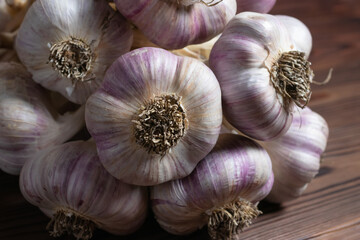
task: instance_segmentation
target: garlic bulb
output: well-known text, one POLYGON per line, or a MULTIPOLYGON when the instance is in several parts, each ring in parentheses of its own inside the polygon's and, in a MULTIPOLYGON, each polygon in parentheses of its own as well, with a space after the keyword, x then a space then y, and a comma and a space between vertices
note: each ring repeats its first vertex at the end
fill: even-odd
POLYGON ((27 13, 16 38, 16 49, 21 61, 32 74, 34 80, 46 88, 60 93, 74 103, 83 104, 92 93, 98 88, 109 65, 122 54, 130 50, 132 39, 132 33, 130 25, 122 16, 114 11, 105 1, 87 0, 38 0, 31 7, 27 13))
POLYGON ((152 209, 159 224, 168 232, 180 235, 188 234, 202 227, 207 224, 209 233, 212 239, 230 239, 241 230, 250 224, 252 219, 256 217, 260 212, 256 207, 256 203, 261 200, 270 192, 273 181, 273 175, 269 156, 265 150, 253 141, 242 136, 230 134, 222 134, 213 150, 201 161, 190 175, 182 179, 176 180, 152 187, 151 198, 152 209))
POLYGON ((144 1, 124 0, 115 0, 117 8, 125 17, 131 20, 144 34, 149 40, 161 47, 169 49, 175 49, 182 48, 190 44, 196 44, 209 40, 222 32, 225 26, 230 19, 235 16, 236 8, 236 0, 148 0, 144 1))
POLYGON ((32 81, 30 73, 27 72, 24 67, 16 63, 0 63, 0 169, 10 174, 19 174, 24 162, 33 157, 41 150, 53 145, 59 144, 65 142, 79 131, 84 125, 84 108, 81 108, 74 113, 68 113, 60 117, 49 104, 49 100, 44 89, 32 81))
POLYGON ((290 128, 286 134, 279 138, 273 141, 263 142, 262 144, 269 154, 272 161, 275 178, 273 187, 267 199, 273 202, 282 202, 290 200, 300 196, 306 188, 308 183, 313 179, 318 172, 320 167, 320 158, 326 147, 329 130, 326 121, 318 114, 312 111, 308 107, 302 110, 294 113, 294 117, 290 128))
POLYGON ((122 56, 110 67, 105 76, 102 87, 90 97, 86 105, 85 117, 87 127, 96 143, 100 159, 107 170, 115 177, 125 182, 140 185, 152 185, 187 176, 194 169, 196 165, 214 146, 218 137, 222 120, 221 93, 219 85, 214 75, 209 68, 199 61, 191 58, 177 56, 165 50, 157 48, 140 48, 122 56))
POLYGON ((256 12, 263 13, 267 13, 272 9, 276 2, 276 0, 237 0, 237 13, 243 12, 246 11, 256 12))
POLYGON ((78 239, 90 239, 94 228, 99 228, 117 235, 127 234, 136 231, 142 224, 147 214, 147 189, 125 184, 112 177, 102 166, 97 156, 95 144, 91 142, 75 141, 54 147, 42 152, 36 157, 25 163, 20 176, 20 188, 23 195, 30 203, 40 208, 45 214, 51 218, 47 228, 52 236, 57 237, 65 233, 72 234, 78 239))
POLYGON ((215 44, 210 55, 210 66, 219 80, 222 90, 224 114, 231 124, 246 135, 258 140, 269 140, 284 134, 290 126, 293 112, 298 110, 295 104, 302 108, 308 103, 311 93, 310 85, 314 75, 307 60, 312 46, 310 33, 306 26, 297 19, 285 16, 275 16, 250 12, 242 12, 230 21, 220 38, 215 44))

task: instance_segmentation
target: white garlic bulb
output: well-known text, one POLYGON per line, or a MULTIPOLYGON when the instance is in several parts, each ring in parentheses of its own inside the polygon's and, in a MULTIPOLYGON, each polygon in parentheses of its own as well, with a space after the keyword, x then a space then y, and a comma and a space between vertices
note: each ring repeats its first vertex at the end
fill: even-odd
POLYGON ((133 0, 115 0, 116 5, 118 10, 136 26, 140 29, 149 40, 161 47, 168 49, 177 49, 182 48, 190 44, 195 44, 204 42, 214 37, 222 32, 225 26, 230 19, 235 16, 236 8, 236 0, 160 0, 135 1, 133 0))
POLYGON ((215 147, 196 167, 190 175, 184 178, 168 182, 152 187, 151 196, 151 205, 158 223, 168 232, 179 235, 189 234, 206 225, 212 239, 230 239, 250 224, 252 219, 260 213, 256 207, 257 202, 263 199, 270 192, 273 182, 273 176, 270 158, 266 151, 259 145, 253 141, 242 136, 230 134, 221 134, 215 147))
POLYGON ((121 56, 109 69, 106 74, 102 85, 89 99, 86 105, 85 119, 87 127, 96 143, 100 159, 107 170, 115 177, 125 182, 140 185, 152 185, 187 176, 194 169, 196 165, 214 146, 218 137, 222 121, 221 92, 218 82, 211 70, 204 64, 195 59, 177 56, 165 50, 158 48, 140 48, 121 56))
POLYGON ((294 117, 290 128, 286 134, 275 140, 261 143, 270 155, 273 165, 274 176, 275 178, 273 187, 267 199, 270 201, 279 203, 299 197, 303 193, 307 186, 319 171, 321 156, 326 147, 329 130, 326 121, 318 114, 310 110, 310 108, 306 108, 298 112, 294 112, 294 117))
POLYGON ((21 61, 32 75, 34 80, 50 90, 57 91, 74 103, 84 104, 88 97, 98 88, 109 65, 118 57, 130 49, 132 41, 132 33, 130 25, 122 16, 111 8, 106 1, 86 0, 38 0, 31 7, 27 13, 16 38, 16 50, 21 61))
POLYGON ((97 156, 95 144, 91 141, 86 142, 76 141, 53 147, 42 152, 34 158, 26 162, 21 172, 20 179, 20 190, 27 201, 41 209, 51 220, 47 227, 52 236, 57 237, 65 233, 72 234, 78 239, 90 239, 93 233, 94 228, 99 228, 117 235, 128 234, 138 229, 144 221, 147 211, 147 192, 145 188, 128 185, 112 177, 102 166, 97 156))
POLYGON ((31 76, 22 65, 15 63, 0 63, 0 169, 10 174, 19 174, 22 167, 25 162, 33 157, 41 150, 53 145, 60 144, 68 140, 80 130, 84 125, 84 108, 81 108, 74 113, 67 113, 60 117, 49 103, 49 99, 44 89, 31 80, 31 76))
POLYGON ((215 44, 210 55, 210 66, 219 80, 222 91, 224 114, 231 124, 246 135, 258 140, 268 140, 284 135, 290 126, 293 112, 298 110, 295 104, 302 108, 308 103, 311 95, 310 85, 314 75, 307 60, 312 46, 311 34, 305 25, 295 18, 284 16, 278 16, 249 12, 242 12, 230 21, 220 38, 215 44))

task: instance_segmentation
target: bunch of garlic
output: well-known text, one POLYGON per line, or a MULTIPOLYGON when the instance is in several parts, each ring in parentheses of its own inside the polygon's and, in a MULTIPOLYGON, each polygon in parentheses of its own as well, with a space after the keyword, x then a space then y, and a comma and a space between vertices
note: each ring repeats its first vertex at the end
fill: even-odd
POLYGON ((98 227, 116 235, 128 234, 137 230, 143 223, 148 211, 147 189, 142 186, 149 186, 152 210, 159 225, 171 234, 184 235, 206 226, 212 239, 233 239, 261 213, 256 204, 264 198, 279 203, 300 196, 320 168, 319 160, 326 147, 328 128, 325 120, 306 106, 310 99, 314 75, 308 59, 312 46, 311 33, 303 23, 293 17, 265 14, 275 5, 275 0, 116 0, 112 1, 88 0, 8 0, 0 2, 0 10, 8 13, 0 15, 0 47, 8 47, 7 52, 0 50, 0 61, 17 58, 11 51, 16 35, 15 48, 21 63, 0 63, 0 169, 11 174, 20 174, 20 189, 25 198, 51 219, 47 228, 54 238, 67 233, 78 239, 90 239, 98 227), (91 139, 87 141, 68 141, 83 125, 84 116, 91 139), (220 134, 224 115, 234 127, 227 131, 231 134, 220 134), (68 108, 68 100, 81 105, 76 112, 60 115, 68 108), (18 31, 15 19, 22 19, 27 14, 18 31), (239 135, 239 131, 259 142, 239 135))

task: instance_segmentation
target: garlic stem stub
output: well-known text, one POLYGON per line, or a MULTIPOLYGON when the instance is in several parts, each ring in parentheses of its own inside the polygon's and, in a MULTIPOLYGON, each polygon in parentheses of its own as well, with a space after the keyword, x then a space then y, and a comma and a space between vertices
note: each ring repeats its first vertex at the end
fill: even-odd
POLYGON ((307 107, 298 112, 294 112, 294 117, 290 128, 286 134, 275 140, 261 143, 270 155, 273 164, 274 178, 275 178, 273 187, 267 199, 272 202, 280 203, 294 199, 300 196, 305 190, 310 182, 318 172, 320 168, 320 162, 321 156, 325 150, 329 132, 328 126, 325 120, 317 113, 307 107))
POLYGON ((115 0, 116 5, 118 10, 136 26, 150 41, 163 48, 168 49, 177 49, 182 48, 190 44, 198 44, 209 40, 222 32, 225 26, 235 14, 236 10, 236 0, 147 0, 143 1, 125 0, 115 0))
POLYGON ((48 89, 59 92, 73 103, 84 104, 89 96, 98 88, 101 83, 106 70, 115 59, 130 50, 133 35, 130 24, 117 12, 108 5, 106 1, 84 0, 39 0, 32 5, 27 13, 23 22, 20 27, 16 41, 15 47, 21 61, 32 75, 35 81, 48 89))
POLYGON ((286 16, 276 16, 251 12, 244 12, 237 15, 229 23, 220 38, 215 44, 210 55, 210 66, 219 80, 222 91, 224 114, 229 122, 243 133, 255 139, 265 141, 273 139, 282 135, 289 129, 292 119, 293 112, 305 107, 310 99, 311 93, 310 85, 314 76, 313 72, 310 67, 310 63, 307 59, 311 51, 312 41, 311 35, 307 27, 297 19, 286 16))
POLYGON ((276 0, 237 0, 237 13, 239 13, 247 11, 262 13, 267 13, 272 9, 276 2, 276 0))
POLYGON ((68 112, 63 115, 59 115, 54 108, 49 104, 50 100, 47 94, 43 88, 32 81, 31 76, 22 65, 15 63, 0 63, 0 169, 10 174, 18 175, 24 163, 35 156, 38 152, 51 146, 63 143, 68 140, 80 130, 84 125, 84 107, 80 108, 74 112, 68 112))
POLYGON ((20 190, 27 201, 41 209, 51 220, 47 227, 51 236, 57 237, 67 233, 84 240, 90 239, 95 228, 99 228, 116 235, 125 235, 135 231, 143 224, 147 211, 147 192, 145 188, 128 185, 112 177, 103 167, 98 158, 94 141, 76 141, 66 143, 41 152, 37 157, 26 162, 21 172, 20 179, 20 190))
POLYGON ((151 187, 151 205, 156 218, 161 227, 172 234, 183 235, 191 233, 207 225, 211 239, 231 239, 251 223, 254 218, 261 213, 255 205, 270 192, 273 182, 273 175, 270 157, 262 147, 250 139, 238 135, 228 134, 221 134, 215 147, 196 167, 194 171, 187 177, 151 187))
POLYGON ((196 165, 214 146, 218 137, 222 121, 221 92, 218 82, 211 70, 207 66, 195 59, 177 56, 165 50, 158 48, 140 48, 127 53, 116 60, 106 73, 103 84, 89 99, 86 105, 85 119, 87 127, 96 143, 100 159, 107 170, 115 177, 125 182, 138 185, 152 185, 187 176, 194 169, 196 165))

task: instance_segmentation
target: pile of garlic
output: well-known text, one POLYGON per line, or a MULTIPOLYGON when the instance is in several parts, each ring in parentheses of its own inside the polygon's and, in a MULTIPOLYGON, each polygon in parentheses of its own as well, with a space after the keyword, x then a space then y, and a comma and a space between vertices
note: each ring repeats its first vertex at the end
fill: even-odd
POLYGON ((10 174, 20 175, 20 189, 25 198, 51 219, 47 227, 51 236, 72 235, 77 239, 91 239, 95 227, 117 235, 125 235, 138 230, 146 218, 149 205, 160 227, 173 234, 185 235, 207 226, 211 239, 233 239, 262 212, 256 207, 263 198, 279 203, 299 197, 319 170, 321 154, 325 151, 328 135, 328 125, 321 116, 308 108, 314 76, 308 59, 312 46, 312 37, 307 27, 294 17, 265 14, 275 5, 275 0, 113 0, 1 0, 0 8, 0 169, 10 174), (76 141, 71 138, 85 126, 91 137, 76 141))

